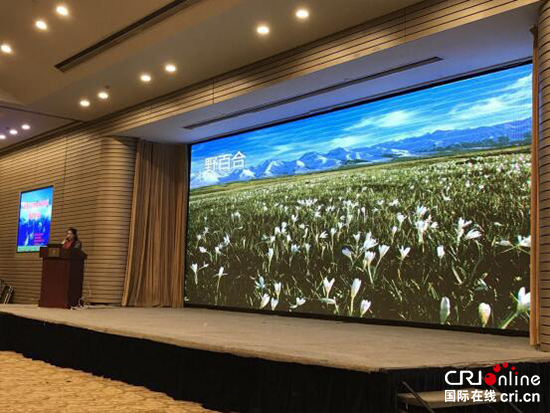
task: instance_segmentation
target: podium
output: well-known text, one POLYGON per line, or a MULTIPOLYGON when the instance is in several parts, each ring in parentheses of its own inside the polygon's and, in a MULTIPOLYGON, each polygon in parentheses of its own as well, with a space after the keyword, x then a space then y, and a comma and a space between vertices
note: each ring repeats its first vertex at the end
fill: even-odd
POLYGON ((87 256, 83 251, 71 249, 63 249, 61 245, 49 246, 40 248, 40 256, 43 260, 41 287, 41 291, 39 303, 39 307, 69 308, 78 305, 78 302, 82 295, 82 291, 84 267, 84 263, 87 256))

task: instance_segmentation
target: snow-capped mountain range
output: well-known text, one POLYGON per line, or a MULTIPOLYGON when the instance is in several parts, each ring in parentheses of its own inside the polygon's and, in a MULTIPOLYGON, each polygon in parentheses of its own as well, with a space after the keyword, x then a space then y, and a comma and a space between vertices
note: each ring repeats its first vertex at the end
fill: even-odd
POLYGON ((267 160, 258 165, 236 169, 228 173, 205 171, 191 174, 191 189, 218 184, 314 172, 337 168, 352 163, 377 163, 390 161, 397 158, 427 156, 432 156, 469 150, 510 146, 525 143, 530 140, 531 118, 523 120, 470 129, 443 131, 439 130, 421 136, 386 142, 363 148, 345 148, 339 147, 324 154, 316 152, 307 152, 297 159, 290 161, 285 161, 273 159, 267 160))

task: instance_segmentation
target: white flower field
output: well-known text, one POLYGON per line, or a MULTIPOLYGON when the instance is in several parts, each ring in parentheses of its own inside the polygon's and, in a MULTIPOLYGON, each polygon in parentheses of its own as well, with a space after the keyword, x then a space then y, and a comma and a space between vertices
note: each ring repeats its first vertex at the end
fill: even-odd
POLYGON ((530 160, 529 147, 520 147, 356 167, 306 175, 298 175, 202 188, 191 191, 188 222, 185 298, 187 302, 220 306, 408 321, 522 330, 528 330, 529 290, 529 250, 530 160))

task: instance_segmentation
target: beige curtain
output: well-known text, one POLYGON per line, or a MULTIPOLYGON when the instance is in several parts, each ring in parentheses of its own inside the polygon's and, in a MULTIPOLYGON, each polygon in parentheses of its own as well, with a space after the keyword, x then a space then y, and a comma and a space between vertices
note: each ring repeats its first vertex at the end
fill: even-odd
POLYGON ((184 240, 185 236, 187 179, 187 150, 186 146, 156 143, 141 140, 138 145, 135 170, 133 202, 125 283, 122 306, 146 306, 181 307, 183 303, 184 240))
POLYGON ((538 31, 536 27, 531 30, 534 36, 533 53, 532 101, 532 139, 531 158, 532 162, 531 185, 531 245, 530 268, 530 289, 531 299, 530 322, 530 343, 535 346, 540 344, 540 316, 539 312, 540 300, 539 294, 540 278, 539 258, 540 256, 539 247, 540 243, 539 234, 539 167, 538 163, 539 143, 539 102, 538 67, 538 31))

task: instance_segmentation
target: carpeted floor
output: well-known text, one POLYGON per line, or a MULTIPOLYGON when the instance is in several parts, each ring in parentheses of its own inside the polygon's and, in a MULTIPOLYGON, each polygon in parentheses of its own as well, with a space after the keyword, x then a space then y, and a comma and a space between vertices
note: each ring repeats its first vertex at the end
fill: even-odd
POLYGON ((30 305, 13 305, 0 305, 0 311, 23 317, 63 324, 119 335, 147 339, 186 347, 278 361, 286 361, 364 371, 373 371, 433 367, 463 367, 485 366, 502 362, 550 362, 550 353, 542 352, 530 347, 527 337, 512 337, 473 333, 394 326, 370 325, 321 320, 284 317, 200 309, 132 308, 90 308, 78 310, 48 309, 30 305))
POLYGON ((67 368, 60 368, 41 361, 31 360, 11 351, 0 351, 0 412, 5 413, 167 413, 203 413, 212 412, 195 403, 175 400, 163 393, 155 392, 140 386, 134 386, 118 381, 95 376, 91 374, 67 368))

